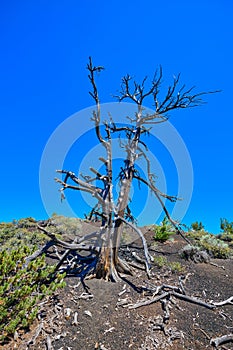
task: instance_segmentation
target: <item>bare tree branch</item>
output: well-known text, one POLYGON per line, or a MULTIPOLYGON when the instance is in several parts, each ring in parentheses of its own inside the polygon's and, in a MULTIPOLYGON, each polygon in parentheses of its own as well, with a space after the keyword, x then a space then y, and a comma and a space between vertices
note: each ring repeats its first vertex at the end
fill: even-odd
MULTIPOLYGON (((61 240, 57 238, 55 234, 53 233, 48 232, 47 230, 42 227, 38 225, 38 229, 48 236, 54 243, 55 241, 57 245, 67 249, 76 250, 92 251, 92 252, 97 254, 96 247, 94 246, 79 244, 73 243, 71 244, 61 240)), ((96 234, 95 235, 96 237, 96 234)))
MULTIPOLYGON (((94 176, 84 175, 76 176, 73 172, 65 170, 56 171, 64 175, 64 179, 54 179, 63 186, 60 189, 63 200, 65 189, 71 189, 90 193, 97 201, 89 216, 89 220, 94 216, 102 219, 100 231, 95 237, 100 249, 98 254, 96 266, 82 269, 82 275, 95 269, 96 277, 118 281, 118 272, 132 273, 129 267, 119 256, 119 250, 124 224, 128 225, 138 234, 142 241, 145 255, 145 265, 148 276, 150 271, 150 256, 145 239, 141 232, 133 223, 135 219, 129 206, 130 198, 130 190, 134 179, 148 187, 160 203, 166 216, 176 231, 189 243, 178 223, 172 219, 164 203, 164 198, 174 202, 179 198, 161 192, 155 185, 154 176, 151 170, 150 161, 146 154, 147 144, 141 136, 149 134, 148 125, 153 125, 167 121, 168 117, 167 113, 173 110, 194 107, 203 103, 202 97, 213 92, 194 93, 194 87, 187 89, 185 85, 180 85, 180 74, 174 78, 172 83, 167 89, 164 97, 160 100, 161 87, 163 74, 161 66, 156 72, 151 82, 145 77, 140 84, 128 74, 123 77, 120 91, 117 97, 118 101, 129 100, 137 105, 137 110, 133 118, 128 116, 132 125, 121 124, 117 125, 109 113, 109 121, 102 121, 100 101, 96 80, 96 75, 104 69, 102 66, 94 66, 90 56, 87 66, 89 79, 92 89, 89 93, 95 102, 96 108, 93 112, 92 119, 95 126, 96 137, 105 150, 104 156, 98 159, 105 165, 104 171, 89 167, 94 176), (112 139, 113 133, 119 137, 119 145, 125 153, 125 157, 117 178, 119 186, 118 198, 114 201, 113 192, 115 184, 113 180, 113 170, 112 139), (137 161, 141 156, 145 159, 147 166, 147 179, 143 178, 135 166, 137 161), (152 113, 147 113, 143 104, 148 97, 154 101, 154 108, 152 113), (127 141, 122 143, 120 136, 123 131, 127 141), (100 181, 100 185, 96 186, 94 181, 100 181)), ((67 243, 57 239, 54 235, 49 233, 45 230, 46 234, 59 245, 67 249, 86 250, 87 246, 80 243, 67 243)))
POLYGON ((121 89, 119 95, 115 96, 120 102, 126 99, 132 100, 135 103, 141 107, 143 102, 148 96, 153 96, 155 107, 155 113, 151 115, 148 115, 142 118, 141 122, 145 124, 155 124, 163 122, 168 120, 167 113, 173 110, 178 109, 190 108, 198 106, 206 102, 201 99, 205 95, 220 92, 220 90, 206 92, 196 93, 192 93, 196 86, 186 89, 186 85, 179 87, 180 77, 180 72, 177 77, 174 76, 172 84, 168 88, 165 96, 162 100, 162 102, 159 102, 159 98, 160 88, 162 80, 162 69, 160 66, 159 74, 157 77, 157 71, 151 83, 151 87, 145 92, 145 84, 147 77, 144 78, 142 83, 140 84, 135 81, 133 81, 132 77, 128 74, 122 78, 121 89), (156 119, 161 119, 157 121, 156 119))

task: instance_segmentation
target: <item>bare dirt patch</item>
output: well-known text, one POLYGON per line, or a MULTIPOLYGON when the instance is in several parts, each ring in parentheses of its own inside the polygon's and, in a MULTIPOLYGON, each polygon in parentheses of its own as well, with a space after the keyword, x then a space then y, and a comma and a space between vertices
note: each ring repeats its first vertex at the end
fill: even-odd
MULTIPOLYGON (((161 301, 135 309, 128 308, 137 302, 152 298, 152 294, 145 290, 148 280, 144 271, 135 270, 135 276, 122 276, 121 283, 114 283, 93 279, 86 281, 86 290, 75 276, 66 277, 67 286, 45 301, 41 307, 41 311, 37 321, 26 333, 19 333, 15 340, 0 349, 36 350, 43 349, 66 350, 82 349, 93 350, 123 350, 130 349, 145 350, 156 349, 193 350, 214 349, 210 342, 211 338, 222 336, 233 332, 233 305, 227 305, 211 310, 201 306, 184 301, 172 298, 172 303, 169 303, 169 319, 164 322, 164 306, 161 301)), ((165 266, 161 268, 153 266, 152 277, 148 282, 154 286, 165 285, 179 286, 179 277, 187 277, 184 286, 187 295, 201 299, 206 302, 225 300, 233 295, 233 283, 232 260, 213 260, 219 267, 203 263, 196 264, 182 260, 177 252, 186 244, 178 235, 172 241, 155 245, 152 232, 147 232, 147 238, 151 254, 157 256, 165 256, 168 262, 181 262, 183 271, 172 273, 170 269, 165 266)), ((138 255, 142 254, 142 248, 138 240, 122 250, 121 254, 126 258, 130 251, 136 251, 138 255)), ((233 349, 233 343, 229 343, 217 349, 233 349)))

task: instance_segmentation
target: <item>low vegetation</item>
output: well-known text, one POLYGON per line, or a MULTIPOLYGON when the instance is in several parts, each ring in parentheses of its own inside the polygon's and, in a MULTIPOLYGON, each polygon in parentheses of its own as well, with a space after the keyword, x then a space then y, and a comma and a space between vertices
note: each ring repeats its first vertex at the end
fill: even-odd
POLYGON ((216 235, 206 232, 202 223, 195 222, 191 226, 191 228, 187 234, 189 238, 191 238, 195 246, 199 247, 199 250, 204 251, 208 253, 210 257, 215 258, 220 258, 224 259, 229 258, 233 255, 233 249, 232 251, 233 243, 233 223, 229 223, 226 219, 221 219, 221 223, 220 226, 223 231, 223 233, 216 235))
POLYGON ((155 235, 154 236, 155 241, 164 242, 168 240, 175 232, 172 226, 169 222, 167 218, 168 217, 165 217, 160 225, 155 225, 154 228, 155 235))
POLYGON ((155 256, 154 259, 154 263, 159 269, 164 268, 169 270, 173 273, 178 273, 183 271, 184 269, 180 262, 169 262, 166 257, 162 256, 155 256))
POLYGON ((200 247, 191 245, 192 244, 187 244, 189 245, 184 246, 179 252, 180 257, 186 260, 193 261, 196 263, 200 263, 204 262, 207 263, 210 261, 210 257, 208 253, 204 250, 203 251, 200 247))
POLYGON ((34 248, 41 244, 45 244, 45 236, 41 234, 41 233, 37 228, 37 223, 35 219, 28 217, 30 218, 25 218, 18 220, 13 220, 13 222, 7 223, 0 223, 0 251, 6 249, 12 250, 16 248, 20 245, 25 245, 30 248, 34 248))
MULTIPOLYGON (((0 333, 0 343, 6 343, 19 329, 28 329, 37 316, 39 308, 39 304, 44 298, 65 285, 64 278, 66 274, 57 274, 55 266, 47 265, 45 255, 40 256, 26 264, 25 258, 31 255, 33 252, 46 243, 46 237, 37 227, 37 222, 32 218, 28 218, 8 223, 0 223, 0 333)), ((209 258, 229 258, 233 256, 233 223, 222 218, 221 223, 222 232, 218 235, 214 235, 206 232, 202 223, 196 222, 192 224, 186 236, 191 240, 192 244, 185 246, 180 254, 181 257, 198 262, 209 262, 209 258)), ((54 215, 46 223, 49 225, 52 232, 56 233, 56 236, 71 235, 79 235, 83 224, 80 219, 70 218, 66 218, 62 216, 54 215)), ((167 219, 164 219, 160 225, 153 226, 154 234, 154 240, 163 243, 170 239, 175 233, 167 219)), ((159 269, 172 271, 170 273, 183 273, 184 268, 179 261, 170 262, 167 258, 161 255, 156 255, 154 258, 154 264, 159 269)), ((122 238, 125 243, 128 234, 126 230, 122 238)))
POLYGON ((204 224, 203 226, 202 222, 195 221, 197 222, 193 222, 191 225, 191 230, 196 231, 203 231, 204 229, 204 224))
POLYGON ((224 258, 229 258, 232 252, 230 248, 227 243, 225 243, 221 240, 217 238, 210 234, 205 234, 207 235, 202 236, 198 244, 202 249, 206 250, 211 257, 217 258, 221 258, 226 259, 224 258))
POLYGON ((47 265, 44 254, 26 265, 25 258, 33 253, 40 243, 44 243, 44 237, 36 230, 36 220, 28 218, 11 223, 0 223, 0 238, 1 242, 0 257, 0 344, 5 343, 20 329, 27 329, 32 323, 36 317, 39 309, 38 303, 47 296, 53 293, 56 289, 65 286, 64 280, 65 274, 56 273, 55 266, 51 266, 47 265))
POLYGON ((222 233, 218 235, 218 238, 228 243, 231 248, 233 248, 233 222, 230 222, 226 219, 221 219, 220 227, 223 232, 222 233))

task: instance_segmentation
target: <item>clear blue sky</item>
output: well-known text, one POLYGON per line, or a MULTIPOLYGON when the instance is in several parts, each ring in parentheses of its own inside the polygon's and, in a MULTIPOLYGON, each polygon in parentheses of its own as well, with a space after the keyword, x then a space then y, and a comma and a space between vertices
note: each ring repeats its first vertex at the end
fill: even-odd
MULTIPOLYGON (((86 64, 89 56, 92 56, 96 64, 104 65, 106 69, 99 81, 102 102, 112 102, 111 93, 115 93, 124 74, 129 73, 140 79, 145 75, 152 75, 160 63, 163 67, 165 84, 175 74, 181 72, 182 81, 189 86, 196 85, 199 91, 222 89, 221 93, 207 97, 208 104, 191 110, 184 110, 171 116, 170 120, 185 142, 191 157, 194 173, 194 189, 189 209, 183 221, 187 224, 197 220, 202 222, 209 231, 218 232, 220 218, 224 217, 233 222, 232 200, 233 196, 232 175, 233 171, 232 152, 233 109, 232 98, 233 70, 232 66, 233 58, 232 42, 233 38, 233 4, 231 0, 162 1, 152 0, 116 1, 42 0, 37 2, 28 0, 16 1, 10 0, 0 4, 0 35, 1 39, 0 72, 0 95, 1 135, 0 139, 1 163, 0 221, 9 221, 23 217, 31 216, 40 219, 48 217, 40 197, 39 178, 39 168, 42 154, 47 141, 52 133, 67 117, 93 104, 88 92, 90 87, 87 78, 86 64)), ((78 156, 73 162, 79 162, 78 156)))

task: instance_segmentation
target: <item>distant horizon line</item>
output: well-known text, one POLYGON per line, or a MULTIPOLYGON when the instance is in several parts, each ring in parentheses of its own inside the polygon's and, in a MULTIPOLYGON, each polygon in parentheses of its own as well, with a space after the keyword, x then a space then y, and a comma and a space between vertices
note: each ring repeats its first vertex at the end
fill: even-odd
MULTIPOLYGON (((13 223, 23 219, 32 219, 36 221, 36 222, 48 220, 54 216, 62 216, 62 217, 78 219, 83 220, 89 220, 84 217, 74 216, 70 216, 62 214, 57 213, 53 213, 51 216, 47 215, 47 218, 41 218, 39 219, 35 217, 31 216, 25 216, 18 218, 13 218, 10 220, 0 220, 0 224, 9 223, 13 223)), ((203 230, 208 233, 214 234, 215 235, 223 233, 223 232, 219 226, 219 228, 218 232, 212 232, 206 229, 205 227, 206 225, 201 221, 195 220, 191 222, 190 225, 183 223, 179 224, 184 227, 184 231, 188 230, 192 230, 191 226, 192 224, 197 222, 202 224, 203 226, 203 230)), ((158 226, 161 224, 162 220, 161 219, 160 223, 146 223, 142 225, 138 225, 136 224, 137 227, 144 227, 156 225, 158 226)), ((163 216, 166 217, 166 215, 163 216)))

